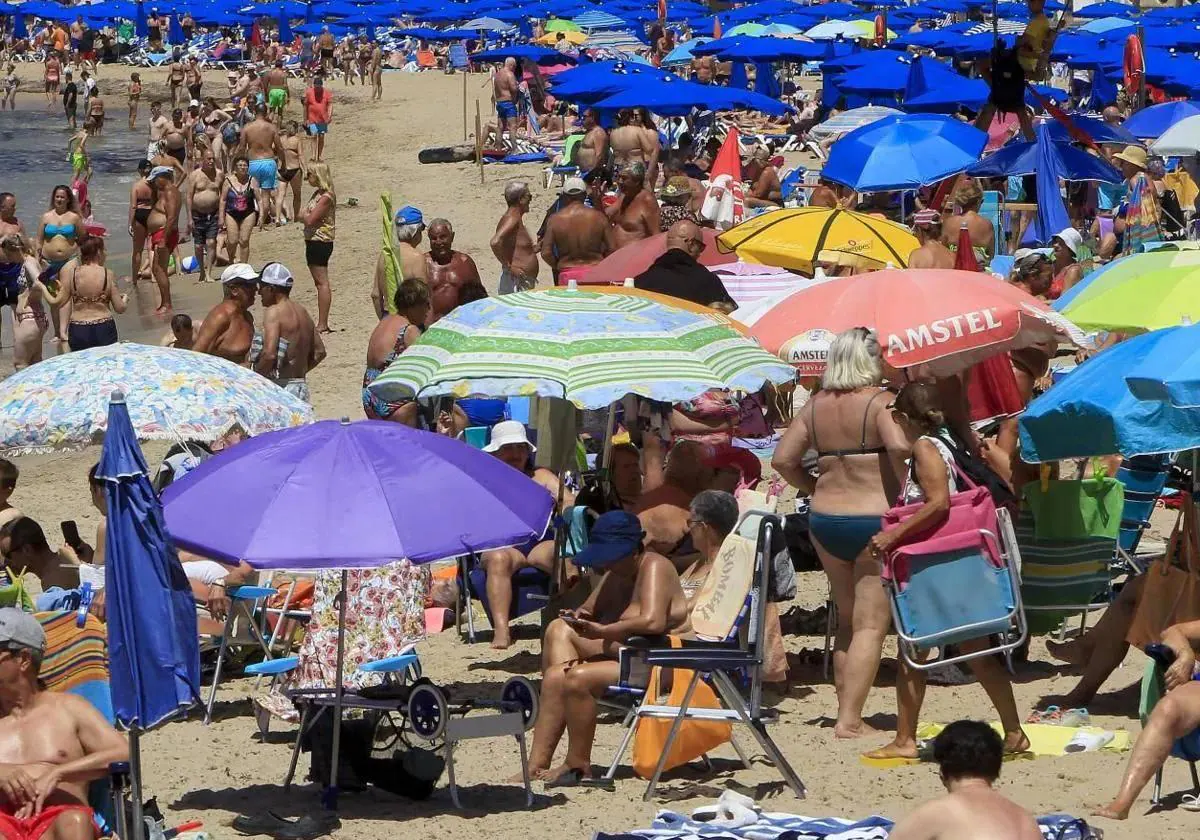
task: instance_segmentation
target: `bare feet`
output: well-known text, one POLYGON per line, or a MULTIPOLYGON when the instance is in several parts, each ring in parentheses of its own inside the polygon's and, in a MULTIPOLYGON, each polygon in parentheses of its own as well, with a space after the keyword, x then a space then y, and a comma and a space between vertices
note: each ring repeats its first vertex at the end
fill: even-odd
POLYGON ((840 739, 854 739, 879 733, 877 729, 860 720, 855 724, 848 725, 839 723, 835 724, 834 731, 835 738, 840 739))
POLYGON ((491 643, 491 648, 497 650, 504 650, 509 648, 511 644, 510 630, 506 629, 502 631, 498 629, 493 632, 493 639, 491 643))
POLYGON ((1048 652, 1058 660, 1076 666, 1083 666, 1090 656, 1090 652, 1084 644, 1078 640, 1061 643, 1051 640, 1047 640, 1046 645, 1048 652))
POLYGON ((172 306, 163 304, 154 310, 154 314, 158 317, 164 319, 171 315, 172 311, 172 306))
POLYGON ((1030 747, 1030 742, 1028 737, 1021 729, 1015 732, 1006 734, 1004 741, 1004 754, 1009 755, 1018 754, 1028 752, 1030 747))
POLYGON ((919 757, 917 746, 915 742, 901 743, 895 741, 883 747, 864 754, 865 759, 915 759, 919 757))
POLYGON ((585 769, 573 767, 565 763, 558 767, 543 773, 539 777, 547 787, 562 786, 568 786, 592 778, 591 767, 585 769))
POLYGON ((1097 816, 1115 820, 1124 820, 1128 818, 1129 808, 1121 808, 1117 807, 1115 802, 1106 806, 1092 810, 1091 816, 1097 816))

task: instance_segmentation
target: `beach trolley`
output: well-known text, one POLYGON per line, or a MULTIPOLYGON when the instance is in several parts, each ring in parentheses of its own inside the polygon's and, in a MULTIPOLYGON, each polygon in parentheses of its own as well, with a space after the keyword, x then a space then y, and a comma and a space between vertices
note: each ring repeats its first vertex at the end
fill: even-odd
POLYGON ((1028 632, 1020 595, 1019 553, 1008 510, 995 510, 995 531, 986 527, 939 529, 889 553, 883 564, 883 578, 889 598, 900 654, 912 668, 926 670, 939 665, 962 662, 995 653, 1007 654, 1023 644, 1028 632), (946 657, 945 647, 988 636, 991 640, 985 649, 946 657), (935 647, 941 649, 940 657, 927 661, 924 654, 935 647))
MULTIPOLYGON (((358 670, 383 675, 383 682, 379 685, 341 693, 342 710, 357 710, 375 721, 375 749, 388 750, 400 744, 412 749, 414 737, 428 747, 441 750, 445 760, 449 790, 455 807, 461 808, 454 768, 454 749, 460 741, 512 735, 518 742, 527 808, 533 803, 525 735, 533 726, 538 713, 539 695, 533 683, 523 676, 510 677, 502 686, 498 700, 458 698, 423 675, 420 660, 414 650, 401 655, 362 664, 358 670)), ((286 694, 300 709, 301 717, 284 788, 289 789, 294 776, 305 735, 311 731, 324 714, 337 704, 336 690, 332 687, 287 690, 286 694)), ((293 667, 297 658, 290 657, 293 667)))

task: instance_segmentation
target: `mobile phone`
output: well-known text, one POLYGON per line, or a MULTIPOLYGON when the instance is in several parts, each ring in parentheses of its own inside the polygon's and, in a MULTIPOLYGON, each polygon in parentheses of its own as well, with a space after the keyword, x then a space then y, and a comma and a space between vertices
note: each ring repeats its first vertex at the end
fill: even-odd
POLYGON ((82 542, 76 521, 72 520, 61 521, 60 526, 63 538, 65 544, 73 548, 77 547, 82 542))

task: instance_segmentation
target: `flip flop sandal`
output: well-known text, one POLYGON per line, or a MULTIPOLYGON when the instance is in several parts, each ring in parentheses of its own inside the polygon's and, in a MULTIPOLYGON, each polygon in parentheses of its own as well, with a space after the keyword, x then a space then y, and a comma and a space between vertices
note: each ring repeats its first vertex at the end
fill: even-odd
POLYGON ((1186 811, 1195 812, 1200 812, 1200 795, 1190 794, 1183 794, 1179 807, 1186 811))
POLYGON ((571 768, 566 771, 555 779, 543 783, 544 789, 548 790, 560 788, 567 788, 584 787, 608 790, 615 790, 615 785, 612 779, 586 777, 581 769, 571 768))
POLYGON ((1061 709, 1056 705, 1052 705, 1043 710, 1032 710, 1025 722, 1031 724, 1043 724, 1056 725, 1060 723, 1063 713, 1061 709))

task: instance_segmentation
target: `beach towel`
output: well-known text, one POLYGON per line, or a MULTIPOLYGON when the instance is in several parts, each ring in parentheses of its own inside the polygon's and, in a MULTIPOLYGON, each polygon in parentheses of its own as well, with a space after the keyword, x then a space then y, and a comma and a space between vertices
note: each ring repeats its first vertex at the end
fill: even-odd
MULTIPOLYGON (((1098 727, 1074 727, 1035 723, 1027 723, 1022 726, 1030 741, 1030 749, 1023 753, 1005 756, 1005 760, 1030 759, 1065 756, 1076 751, 1066 749, 1073 740, 1083 735, 1097 735, 1106 734, 1106 730, 1098 727)), ((1113 737, 1097 751, 1119 753, 1128 751, 1132 745, 1132 737, 1126 729, 1110 730, 1113 737)), ((860 763, 878 769, 889 769, 921 763, 920 759, 893 758, 877 759, 861 755, 860 763)), ((921 723, 917 729, 918 741, 932 740, 946 727, 945 723, 921 723)), ((1003 730, 999 722, 991 722, 991 726, 1003 736, 1003 730)))
POLYGON ((69 692, 87 699, 109 720, 113 719, 106 650, 106 626, 93 616, 88 615, 83 628, 76 625, 76 611, 46 612, 35 614, 47 636, 47 653, 39 673, 48 690, 69 692))
POLYGON ((384 258, 385 286, 384 307, 389 314, 397 314, 394 301, 395 295, 399 285, 404 279, 400 261, 396 252, 393 234, 393 223, 394 215, 389 193, 385 193, 380 196, 382 220, 382 251, 384 258))
POLYGON ((1159 206, 1153 185, 1146 173, 1142 172, 1137 175, 1131 184, 1126 215, 1126 229, 1124 234, 1123 249, 1125 254, 1139 253, 1144 244, 1161 239, 1159 206))
POLYGON ((503 156, 491 156, 485 150, 485 163, 517 164, 535 162, 547 162, 551 160, 550 154, 545 151, 507 154, 503 156))

